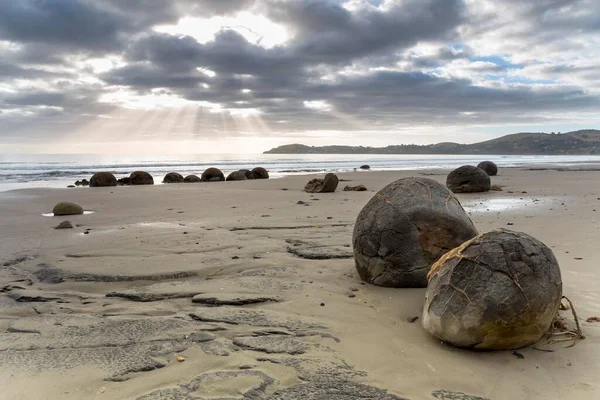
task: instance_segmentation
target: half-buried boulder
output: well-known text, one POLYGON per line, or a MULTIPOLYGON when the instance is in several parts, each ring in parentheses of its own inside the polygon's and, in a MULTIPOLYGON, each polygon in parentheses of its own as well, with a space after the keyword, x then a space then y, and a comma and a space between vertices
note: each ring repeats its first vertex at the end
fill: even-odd
POLYGON ((545 335, 558 311, 562 295, 562 284, 559 266, 551 250, 538 240, 526 234, 507 230, 499 229, 476 237, 444 255, 430 270, 422 321, 423 327, 436 337, 457 346, 488 350, 515 349, 535 343, 545 335))
POLYGON ((370 170, 371 167, 368 165, 361 165, 359 168, 362 170, 370 170))
POLYGON ((211 167, 211 168, 206 169, 202 174, 201 178, 203 182, 212 182, 225 181, 225 178, 223 173, 220 169, 211 167))
POLYGON ((427 283, 426 275, 431 265, 447 252, 477 235, 477 230, 457 199, 447 188, 435 181, 427 178, 412 177, 398 180, 390 184, 377 193, 361 211, 358 216, 353 233, 353 244, 356 268, 362 280, 379 286, 396 287, 425 287, 427 283))
POLYGON ((180 183, 184 181, 184 177, 180 174, 175 172, 171 172, 166 174, 163 180, 163 183, 180 183))
POLYGON ((257 168, 253 168, 252 171, 254 173, 255 177, 255 179, 269 179, 269 174, 267 170, 265 168, 261 167, 255 167, 257 168))
POLYGON ((89 182, 89 187, 108 187, 117 186, 117 180, 115 176, 109 172, 99 172, 94 174, 91 178, 89 182))
POLYGON ((130 184, 133 185, 153 185, 154 183, 153 177, 148 173, 144 171, 134 171, 130 176, 130 184))
POLYGON ((364 185, 360 184, 362 185, 352 186, 345 186, 343 190, 344 191, 367 191, 367 189, 364 185))
POLYGON ((498 172, 498 168, 496 164, 490 161, 483 161, 477 165, 477 167, 482 169, 483 170, 490 176, 496 176, 498 172))
POLYGON ((202 179, 196 175, 189 175, 184 178, 184 183, 201 183, 202 181, 202 179))
POLYGON ((79 204, 72 202, 58 202, 53 209, 53 213, 55 216, 70 215, 74 215, 83 214, 84 210, 79 204))
POLYGON ((239 170, 245 174, 247 179, 250 180, 256 179, 256 175, 251 170, 245 169, 244 169, 239 170))
POLYGON ((248 179, 244 171, 236 171, 232 172, 227 176, 226 181, 241 181, 246 180, 248 179))
POLYGON ((332 173, 327 173, 323 179, 315 178, 308 182, 305 186, 304 191, 311 193, 330 193, 335 192, 339 182, 338 176, 332 173))
POLYGON ((76 227, 77 226, 70 221, 64 221, 54 228, 55 229, 59 230, 64 229, 72 229, 76 227))
POLYGON ((485 192, 490 190, 491 186, 491 182, 488 174, 480 168, 468 165, 464 165, 452 171, 447 177, 446 185, 452 192, 457 193, 485 192))

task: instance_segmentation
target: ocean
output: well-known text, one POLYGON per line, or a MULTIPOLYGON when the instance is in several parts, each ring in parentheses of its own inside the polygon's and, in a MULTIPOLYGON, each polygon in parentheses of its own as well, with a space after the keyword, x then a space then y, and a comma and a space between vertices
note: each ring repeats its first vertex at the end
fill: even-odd
POLYGON ((259 166, 265 167, 273 178, 277 178, 288 175, 351 171, 365 164, 370 165, 372 170, 392 170, 450 168, 468 164, 475 165, 483 160, 491 160, 501 167, 515 167, 529 165, 553 165, 569 166, 585 164, 600 164, 600 156, 495 156, 451 155, 342 155, 334 154, 312 155, 242 154, 157 156, 120 156, 74 154, 64 155, 0 155, 0 191, 24 188, 47 187, 61 188, 84 178, 89 179, 94 173, 100 171, 110 171, 119 178, 127 176, 135 170, 144 170, 155 176, 155 183, 160 183, 167 172, 178 172, 183 175, 192 174, 200 175, 207 167, 219 167, 226 175, 231 171, 259 166))

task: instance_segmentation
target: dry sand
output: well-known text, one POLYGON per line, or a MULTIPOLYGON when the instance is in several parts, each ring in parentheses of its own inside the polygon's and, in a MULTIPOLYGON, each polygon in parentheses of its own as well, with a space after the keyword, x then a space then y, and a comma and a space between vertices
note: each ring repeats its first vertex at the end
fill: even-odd
MULTIPOLYGON (((340 186, 365 184, 370 191, 311 195, 300 191, 310 176, 290 177, 277 180, 131 187, 23 190, 0 193, 0 272, 0 399, 434 399, 582 399, 600 398, 600 323, 585 323, 587 317, 600 315, 598 266, 600 259, 600 172, 504 169, 491 182, 504 186, 504 191, 458 196, 481 233, 502 226, 532 234, 552 248, 561 266, 565 293, 574 303, 587 338, 567 349, 568 342, 550 346, 554 353, 522 348, 523 360, 508 351, 481 353, 454 348, 434 339, 421 328, 419 320, 411 324, 406 319, 421 315, 425 289, 391 289, 362 284, 355 272, 350 244, 353 224, 358 213, 375 192, 394 180, 423 172, 357 172, 340 175, 340 186), (43 217, 61 200, 76 201, 94 213, 72 217, 43 217), (79 226, 75 229, 53 230, 54 226, 67 218, 79 226)), ((429 177, 444 182, 447 171, 427 171, 429 177)))

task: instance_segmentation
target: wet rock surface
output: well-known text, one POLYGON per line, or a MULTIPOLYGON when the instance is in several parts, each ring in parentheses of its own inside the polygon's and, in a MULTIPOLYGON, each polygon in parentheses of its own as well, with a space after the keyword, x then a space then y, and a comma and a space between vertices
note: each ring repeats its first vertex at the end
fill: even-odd
POLYGON ((498 168, 496 164, 494 162, 488 161, 483 161, 477 165, 477 167, 483 170, 490 176, 496 176, 498 172, 498 168))
POLYGON ((170 172, 172 173, 167 173, 163 179, 163 183, 180 183, 184 181, 184 177, 180 174, 175 172, 170 172))
POLYGON ((437 399, 442 400, 489 400, 489 399, 482 397, 470 395, 460 392, 455 392, 447 390, 437 390, 432 392, 432 396, 437 399))
POLYGON ((129 184, 134 185, 152 185, 154 184, 154 180, 152 176, 148 173, 144 171, 135 171, 130 175, 129 180, 129 184))
POLYGON ((281 298, 276 296, 267 296, 259 294, 246 294, 224 293, 206 293, 195 295, 192 299, 192 303, 203 304, 209 306, 223 306, 227 305, 232 306, 241 306, 251 304, 270 302, 277 302, 281 301, 281 298))
POLYGON ((212 167, 207 169, 202 173, 201 178, 202 182, 212 182, 225 181, 225 177, 223 173, 220 169, 212 167))
POLYGON ((290 253, 298 257, 306 259, 314 260, 341 259, 352 258, 354 255, 352 249, 346 245, 332 245, 308 241, 290 239, 286 241, 288 243, 287 250, 290 253))

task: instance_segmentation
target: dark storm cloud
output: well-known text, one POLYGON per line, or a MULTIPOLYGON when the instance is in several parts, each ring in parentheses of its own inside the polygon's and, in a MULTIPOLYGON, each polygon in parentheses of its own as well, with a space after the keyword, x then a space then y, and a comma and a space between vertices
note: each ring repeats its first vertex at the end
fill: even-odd
MULTIPOLYGON (((568 53, 578 46, 582 51, 592 51, 587 37, 600 29, 600 19, 595 0, 487 1, 498 8, 487 14, 467 0, 431 0, 371 1, 346 8, 341 0, 19 0, 0 0, 0 79, 0 110, 12 110, 11 127, 19 120, 58 121, 64 116, 105 113, 118 106, 99 102, 102 95, 125 89, 144 96, 160 88, 189 100, 217 103, 226 109, 260 108, 264 120, 272 124, 286 120, 285 130, 296 131, 320 129, 361 129, 367 126, 388 129, 398 124, 425 123, 453 124, 475 120, 479 123, 538 119, 534 114, 563 111, 590 111, 599 106, 597 92, 590 90, 600 73, 592 59, 583 65, 565 58, 530 71, 541 74, 532 78, 509 75, 508 61, 473 63, 478 59, 504 60, 505 53, 486 58, 488 49, 472 47, 468 42, 500 31, 502 40, 516 42, 522 55, 542 44, 568 53), (290 39, 282 45, 268 48, 248 41, 234 29, 224 29, 204 45, 189 36, 155 32, 156 25, 175 24, 181 17, 206 17, 232 15, 245 10, 261 14, 289 29, 290 39), (100 74, 81 61, 87 58, 101 58, 108 55, 120 57, 125 63, 100 74), (306 108, 305 100, 330 103, 335 113, 351 116, 347 121, 322 110, 306 108), (526 82, 580 78, 578 84, 530 85, 526 82), (423 43, 435 49, 424 55, 412 49, 423 43), (504 78, 511 78, 515 85, 506 85, 504 78), (455 76, 451 68, 463 68, 455 76), (206 69, 214 71, 216 76, 205 73, 206 69)), ((7 119, 8 112, 1 112, 0 121, 7 119)), ((523 68, 539 65, 534 61, 523 68)))

